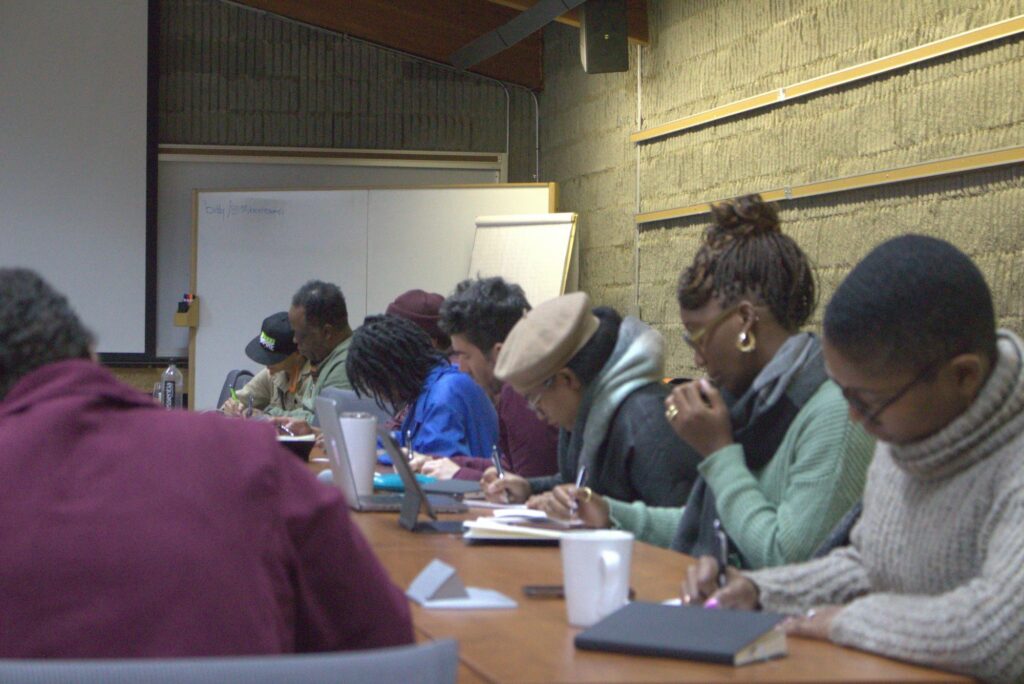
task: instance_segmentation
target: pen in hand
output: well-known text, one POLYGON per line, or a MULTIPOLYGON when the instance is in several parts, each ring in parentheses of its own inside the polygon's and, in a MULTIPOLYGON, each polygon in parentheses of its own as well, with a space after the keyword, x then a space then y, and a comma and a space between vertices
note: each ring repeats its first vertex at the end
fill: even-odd
MULTIPOLYGON (((575 485, 576 490, 579 490, 585 480, 587 470, 586 465, 581 465, 577 472, 577 475, 575 485)), ((574 496, 570 503, 570 512, 572 519, 576 519, 578 512, 578 503, 574 496)))
MULTIPOLYGON (((505 479, 505 473, 501 463, 499 451, 496 444, 492 446, 491 459, 496 471, 498 478, 502 480, 505 479)), ((503 491, 503 498, 505 503, 509 503, 509 494, 507 489, 503 491)))
POLYGON ((727 584, 728 580, 726 569, 728 560, 728 540, 720 521, 717 517, 713 522, 716 545, 716 559, 718 566, 718 571, 717 582, 719 588, 723 587, 727 584))
POLYGON ((285 424, 282 423, 277 425, 280 431, 290 436, 295 436, 295 433, 285 424))
POLYGON ((253 395, 249 394, 247 398, 247 408, 245 414, 245 418, 251 418, 253 414, 253 395))
POLYGON ((229 388, 230 394, 231 399, 235 401, 240 403, 240 400, 236 391, 234 387, 230 387, 232 388, 229 388))
MULTIPOLYGON (((715 559, 718 567, 717 572, 717 586, 721 588, 727 585, 728 579, 727 573, 728 551, 728 540, 720 521, 717 517, 713 522, 715 541, 715 559)), ((718 608, 719 604, 718 600, 712 596, 704 605, 705 608, 718 608)))

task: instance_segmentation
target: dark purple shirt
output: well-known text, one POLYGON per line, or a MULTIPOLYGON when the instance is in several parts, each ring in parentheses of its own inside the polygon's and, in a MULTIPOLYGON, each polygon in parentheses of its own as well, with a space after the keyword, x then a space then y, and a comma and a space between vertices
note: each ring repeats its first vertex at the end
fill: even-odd
MULTIPOLYGON (((558 429, 543 422, 531 408, 525 398, 514 390, 511 385, 505 384, 500 392, 497 405, 499 428, 499 446, 503 466, 510 472, 526 477, 536 477, 558 473, 557 457, 558 429)), ((454 475, 455 479, 478 480, 492 463, 487 459, 464 457, 458 457, 451 459, 462 466, 454 475)))
POLYGON ((271 425, 163 409, 92 361, 76 360, 51 364, 22 377, 0 405, 0 657, 113 657, 260 654, 371 648, 410 643, 413 639, 409 608, 403 593, 395 587, 350 519, 339 491, 318 483, 304 464, 276 443, 271 425))

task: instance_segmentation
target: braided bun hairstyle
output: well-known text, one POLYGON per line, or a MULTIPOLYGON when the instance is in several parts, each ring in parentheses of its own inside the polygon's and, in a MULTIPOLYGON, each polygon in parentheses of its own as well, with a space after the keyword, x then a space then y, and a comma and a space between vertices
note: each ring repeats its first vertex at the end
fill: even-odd
POLYGON ((677 289, 677 297, 680 307, 685 310, 695 310, 703 307, 714 297, 719 298, 722 306, 727 307, 746 297, 768 307, 779 324, 788 331, 795 332, 808 320, 816 305, 816 290, 813 272, 807 256, 792 238, 782 233, 775 206, 764 202, 759 194, 740 197, 711 207, 715 223, 705 230, 702 243, 691 265, 681 272, 677 289))

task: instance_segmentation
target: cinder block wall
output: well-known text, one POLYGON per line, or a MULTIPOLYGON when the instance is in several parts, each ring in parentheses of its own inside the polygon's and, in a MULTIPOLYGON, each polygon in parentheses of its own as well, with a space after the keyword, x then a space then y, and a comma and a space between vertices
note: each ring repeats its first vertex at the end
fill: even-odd
MULTIPOLYGON (((493 82, 464 75, 361 42, 217 0, 160 0, 159 142, 163 143, 500 152, 506 149, 506 94, 501 86, 493 82)), ((532 96, 522 88, 510 87, 511 139, 508 169, 510 182, 535 181, 535 119, 532 96)))
MULTIPOLYGON (((625 74, 585 75, 579 65, 577 32, 561 26, 546 29, 546 89, 542 99, 542 177, 561 182, 561 208, 581 213, 581 286, 598 301, 633 313, 637 281, 640 317, 661 329, 667 341, 669 374, 688 375, 696 372, 681 340, 674 295, 675 279, 695 253, 707 215, 655 225, 637 235, 632 218, 637 209, 649 211, 952 156, 1024 144, 1024 39, 1009 39, 802 100, 684 132, 637 148, 627 138, 636 128, 638 94, 645 128, 1024 13, 1024 2, 1003 0, 969 3, 950 0, 792 0, 781 2, 762 0, 649 0, 652 46, 631 51, 631 70, 625 74), (639 280, 635 279, 634 247, 639 244, 639 280)), ((948 239, 973 256, 993 288, 1000 324, 1019 331, 1024 329, 1024 301, 1020 273, 1024 247, 1024 168, 1018 166, 783 203, 781 215, 785 228, 808 253, 818 269, 821 297, 812 327, 817 330, 825 303, 847 270, 875 244, 904 232, 921 232, 948 239)))

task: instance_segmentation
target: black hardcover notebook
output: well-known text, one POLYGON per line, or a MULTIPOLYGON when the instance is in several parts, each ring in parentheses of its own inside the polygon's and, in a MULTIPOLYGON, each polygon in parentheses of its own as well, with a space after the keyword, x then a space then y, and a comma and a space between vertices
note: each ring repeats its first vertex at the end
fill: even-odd
POLYGON ((716 609, 635 602, 627 605, 576 636, 576 648, 642 655, 670 657, 734 665, 741 665, 786 655, 785 633, 774 628, 785 616, 772 613, 716 609))

